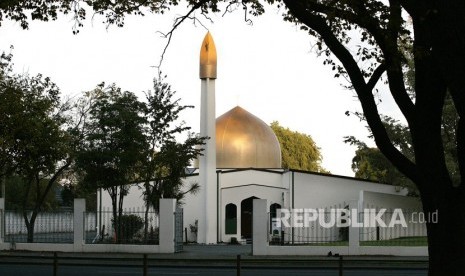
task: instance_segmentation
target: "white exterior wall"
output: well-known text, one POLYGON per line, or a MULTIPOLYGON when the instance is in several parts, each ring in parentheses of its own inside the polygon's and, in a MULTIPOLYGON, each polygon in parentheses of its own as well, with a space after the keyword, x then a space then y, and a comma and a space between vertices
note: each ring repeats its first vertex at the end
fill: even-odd
POLYGON ((284 207, 284 199, 289 188, 283 184, 283 175, 280 173, 276 173, 254 170, 239 170, 241 171, 228 172, 226 171, 220 174, 220 182, 221 186, 220 199, 220 222, 219 226, 220 240, 222 242, 230 242, 231 238, 236 237, 239 241, 241 238, 241 202, 245 199, 252 197, 256 197, 260 199, 267 199, 269 205, 277 203, 284 207), (226 234, 225 231, 226 205, 230 203, 235 204, 237 209, 237 229, 236 234, 226 234))
POLYGON ((380 208, 385 208, 389 209, 400 208, 404 210, 418 211, 422 211, 422 206, 421 202, 419 198, 409 197, 399 195, 382 193, 370 191, 360 191, 360 201, 364 203, 362 203, 363 208, 371 208, 375 207, 380 208))
MULTIPOLYGON (((351 201, 358 201, 359 197, 360 191, 374 192, 401 195, 405 195, 406 191, 396 192, 396 187, 391 185, 387 185, 353 179, 328 176, 295 172, 294 175, 294 191, 295 195, 294 204, 294 208, 321 208, 347 203, 351 201)), ((292 171, 288 173, 292 178, 292 171)), ((291 184, 291 194, 292 192, 292 182, 291 184)), ((289 199, 292 203, 292 198, 289 199)))
POLYGON ((377 240, 377 230, 379 232, 379 237, 381 240, 388 239, 392 239, 401 237, 418 236, 427 236, 426 224, 418 221, 418 213, 422 211, 422 205, 420 199, 416 198, 396 195, 379 193, 375 192, 361 191, 360 194, 359 209, 366 208, 379 210, 382 208, 387 209, 386 213, 382 216, 386 223, 390 222, 392 218, 392 211, 395 209, 402 209, 402 214, 404 217, 407 227, 403 227, 397 224, 394 228, 379 228, 378 230, 374 227, 363 228, 360 237, 361 241, 373 240, 377 240))
MULTIPOLYGON (((123 209, 131 209, 131 210, 139 208, 141 211, 145 210, 145 205, 142 192, 144 191, 138 186, 142 187, 142 184, 129 184, 129 190, 128 194, 124 197, 123 204, 123 209)), ((108 192, 102 189, 102 210, 107 210, 105 209, 111 210, 112 207, 111 198, 108 192)), ((97 200, 97 211, 100 207, 100 196, 98 191, 97 200)))
MULTIPOLYGON (((184 213, 183 218, 184 228, 187 228, 187 242, 197 242, 197 234, 191 232, 190 225, 195 225, 196 220, 200 221, 205 220, 204 204, 203 199, 200 195, 203 191, 203 187, 201 185, 200 190, 197 194, 186 194, 184 199, 181 201, 184 203, 181 207, 184 209, 184 213)), ((199 181, 199 176, 197 175, 186 178, 185 183, 186 181, 185 187, 189 187, 191 183, 195 183, 199 181)))
MULTIPOLYGON (((368 204, 389 208, 396 207, 405 209, 409 206, 414 206, 411 199, 405 199, 406 190, 402 190, 398 192, 394 186, 380 184, 348 178, 320 175, 309 173, 278 170, 274 172, 249 169, 251 170, 227 170, 219 171, 214 183, 214 189, 217 193, 217 178, 220 186, 218 199, 219 209, 219 220, 215 227, 218 231, 218 241, 223 242, 230 242, 231 238, 236 237, 239 241, 241 237, 241 201, 253 196, 262 199, 268 199, 268 211, 271 204, 278 203, 284 208, 292 208, 292 192, 295 191, 294 208, 322 208, 336 206, 344 206, 350 203, 357 202, 362 198, 363 204, 359 203, 359 208, 368 204), (237 209, 237 229, 236 234, 225 234, 225 206, 230 203, 235 204, 237 209)), ((197 234, 191 232, 190 225, 195 225, 196 219, 200 222, 206 220, 204 208, 205 200, 201 195, 206 187, 202 186, 198 194, 187 194, 183 200, 184 216, 184 228, 187 228, 187 241, 192 242, 197 240, 197 234)), ((131 209, 136 208, 145 209, 141 188, 136 185, 131 185, 129 193, 125 198, 123 207, 131 209)), ((102 207, 111 209, 111 202, 108 192, 104 191, 102 197, 102 207)), ((192 175, 185 179, 185 188, 189 187, 191 183, 200 182, 199 175, 192 175)), ((215 198, 214 209, 217 205, 215 198)), ((413 202, 420 203, 414 198, 413 202)))

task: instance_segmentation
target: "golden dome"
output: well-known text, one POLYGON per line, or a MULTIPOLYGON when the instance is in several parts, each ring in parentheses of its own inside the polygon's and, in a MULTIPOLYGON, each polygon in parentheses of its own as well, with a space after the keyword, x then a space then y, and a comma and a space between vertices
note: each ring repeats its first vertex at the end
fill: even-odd
POLYGON ((277 138, 270 126, 257 117, 242 108, 237 106, 216 119, 216 151, 217 168, 281 168, 281 149, 277 138))

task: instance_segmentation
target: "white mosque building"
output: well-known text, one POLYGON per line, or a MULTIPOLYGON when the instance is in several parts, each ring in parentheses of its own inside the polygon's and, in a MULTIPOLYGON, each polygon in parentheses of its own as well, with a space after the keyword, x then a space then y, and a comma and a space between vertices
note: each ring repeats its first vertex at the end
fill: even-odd
MULTIPOLYGON (((235 237, 239 242, 252 238, 252 219, 253 199, 267 199, 271 213, 280 208, 324 208, 336 206, 345 206, 351 202, 357 202, 360 206, 397 207, 400 198, 405 198, 406 190, 390 185, 386 185, 355 178, 282 168, 281 163, 281 149, 278 140, 270 126, 254 115, 238 105, 219 117, 215 119, 216 49, 211 36, 208 32, 203 41, 200 56, 201 102, 201 136, 211 137, 205 146, 205 151, 198 161, 200 167, 185 179, 186 184, 195 182, 200 184, 200 192, 196 194, 187 194, 184 200, 184 225, 187 229, 187 241, 210 244, 228 242, 235 237), (364 197, 367 193, 387 196, 364 197)), ((123 203, 125 208, 144 207, 141 191, 134 185, 123 203)), ((111 207, 111 201, 107 193, 103 192, 99 206, 111 207)))

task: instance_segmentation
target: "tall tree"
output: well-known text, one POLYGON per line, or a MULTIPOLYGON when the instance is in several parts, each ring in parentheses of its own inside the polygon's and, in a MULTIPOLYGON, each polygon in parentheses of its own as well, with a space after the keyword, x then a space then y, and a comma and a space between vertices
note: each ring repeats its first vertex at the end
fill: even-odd
MULTIPOLYGON (((344 142, 357 146, 356 154, 352 161, 352 168, 355 173, 355 177, 358 177, 374 181, 407 187, 412 195, 418 195, 418 190, 412 181, 404 175, 382 154, 378 148, 371 148, 353 136, 346 136, 344 142)), ((456 132, 458 120, 458 116, 449 94, 445 100, 442 119, 442 138, 444 146, 444 152, 446 163, 453 185, 459 185, 460 181, 460 174, 458 166, 458 158, 456 148, 456 132)), ((415 157, 409 128, 402 123, 388 116, 382 116, 383 123, 390 138, 394 145, 407 157, 413 161, 415 157)), ((356 113, 362 121, 365 118, 356 113)), ((373 134, 368 137, 373 138, 373 134)))
POLYGON ((121 222, 124 198, 127 194, 128 189, 126 184, 133 182, 137 179, 140 172, 141 161, 144 157, 144 150, 147 145, 144 133, 145 120, 144 113, 144 104, 138 101, 137 97, 131 92, 124 91, 112 84, 105 88, 103 84, 87 95, 95 98, 89 112, 86 135, 77 159, 77 166, 84 174, 82 181, 88 185, 106 190, 109 194, 112 202, 113 221, 118 243, 121 236, 121 222))
POLYGON ((179 104, 180 99, 174 99, 175 92, 168 83, 164 82, 163 77, 154 78, 154 90, 146 92, 146 114, 147 125, 145 133, 147 140, 147 147, 145 151, 145 158, 143 159, 142 170, 140 180, 143 184, 144 188, 144 197, 146 205, 145 216, 145 236, 148 232, 148 213, 150 208, 158 211, 160 198, 176 198, 180 203, 185 194, 190 193, 196 193, 199 188, 198 183, 191 183, 191 187, 183 187, 183 183, 182 179, 186 177, 186 168, 190 165, 190 161, 198 156, 201 152, 200 145, 203 145, 206 137, 202 138, 192 134, 188 134, 187 140, 181 143, 175 142, 176 136, 189 131, 190 127, 179 121, 179 115, 183 110, 193 107, 179 104))
POLYGON ((408 189, 411 196, 418 196, 418 191, 413 182, 402 174, 397 168, 393 166, 391 162, 382 154, 378 148, 370 147, 363 143, 359 143, 353 159, 352 160, 352 169, 355 173, 355 177, 370 180, 376 182, 400 186, 408 189))
MULTIPOLYGON (((246 14, 259 15, 264 12, 263 2, 274 3, 284 7, 284 19, 297 25, 318 39, 318 48, 326 58, 324 62, 335 70, 335 77, 344 76, 357 95, 368 123, 373 133, 377 147, 399 170, 416 184, 420 192, 424 210, 427 214, 438 211, 441 218, 438 223, 427 223, 430 266, 429 275, 465 275, 465 255, 461 253, 465 245, 465 187, 464 183, 465 167, 465 67, 465 2, 461 0, 438 1, 426 0, 354 0, 350 1, 310 0, 244 0, 230 1, 208 0, 194 1, 188 0, 189 12, 175 23, 174 29, 198 10, 202 13, 223 12, 220 3, 224 2, 227 12, 234 5, 242 7, 246 14), (410 130, 415 157, 415 162, 405 156, 394 146, 387 133, 378 110, 374 92, 377 83, 383 75, 387 80, 389 91, 406 120, 410 130), (456 133, 457 140, 456 147, 460 177, 459 185, 454 185, 447 167, 441 130, 442 114, 447 89, 459 116, 456 133), (415 76, 415 102, 410 98, 405 83, 404 72, 406 60, 399 45, 409 45, 409 51, 414 58, 415 76), (412 27, 407 28, 404 16, 409 16, 412 27), (454 242, 443 242, 443 237, 453 237, 454 242), (358 45, 357 50, 353 51, 351 45, 358 45)), ((48 1, 30 0, 24 1, 14 0, 1 3, 0 18, 8 17, 21 22, 26 28, 28 19, 26 12, 32 10, 33 19, 46 20, 56 18, 58 12, 70 12, 74 14, 79 28, 86 11, 78 6, 82 1, 72 0, 54 0, 48 1)), ((147 10, 156 13, 162 13, 172 5, 178 5, 178 1, 150 1, 128 0, 119 1, 91 0, 85 2, 98 12, 104 14, 107 23, 122 26, 126 14, 140 14, 147 10)))
POLYGON ((327 172, 321 165, 322 158, 320 150, 310 135, 291 130, 282 126, 277 121, 271 122, 271 127, 276 135, 281 146, 282 160, 282 164, 283 168, 320 172, 327 172))
POLYGON ((25 186, 21 195, 22 200, 21 207, 27 230, 27 242, 33 242, 34 229, 35 221, 54 184, 71 165, 73 160, 74 137, 68 130, 70 126, 66 114, 67 106, 60 101, 59 89, 49 78, 45 78, 40 75, 35 76, 19 75, 13 74, 11 68, 11 56, 3 54, 0 59, 0 160, 2 168, 0 170, 3 174, 20 178, 18 185, 25 186), (30 200, 32 192, 35 195, 33 201, 30 200))

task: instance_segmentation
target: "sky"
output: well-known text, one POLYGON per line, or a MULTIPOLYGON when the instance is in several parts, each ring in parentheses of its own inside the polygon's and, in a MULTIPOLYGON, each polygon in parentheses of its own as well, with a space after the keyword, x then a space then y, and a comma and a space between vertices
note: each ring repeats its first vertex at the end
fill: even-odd
MULTIPOLYGON (((330 67, 323 65, 324 57, 319 57, 314 49, 315 40, 292 24, 283 21, 278 9, 270 6, 264 16, 252 18, 253 24, 244 23, 244 15, 240 10, 223 16, 212 16, 213 23, 198 15, 202 23, 187 21, 176 30, 164 56, 161 70, 182 104, 196 106, 181 115, 182 120, 196 132, 200 129, 200 101, 199 56, 201 43, 208 29, 212 34, 218 54, 218 77, 216 81, 216 112, 218 116, 239 105, 269 124, 277 120, 282 126, 310 135, 320 148, 323 158, 322 166, 334 174, 352 176, 351 163, 356 147, 343 143, 343 136, 353 135, 369 143, 365 124, 353 116, 346 116, 345 111, 361 111, 360 103, 353 92, 343 87, 347 82, 341 78, 335 78, 330 67)), ((31 22, 29 30, 22 30, 18 23, 5 21, 0 28, 0 51, 10 52, 10 44, 14 47, 12 51, 15 72, 34 75, 40 73, 51 78, 60 88, 64 96, 78 97, 82 92, 92 90, 99 83, 115 83, 123 89, 131 91, 143 98, 144 92, 153 88, 153 79, 158 73, 157 65, 167 41, 160 33, 169 31, 175 17, 180 15, 185 9, 177 8, 163 15, 128 16, 123 28, 103 25, 101 17, 88 18, 76 36, 72 32, 73 21, 68 17, 60 16, 59 20, 51 22, 31 22)), ((382 95, 384 101, 378 106, 382 113, 397 117, 399 113, 389 95, 382 95)))

